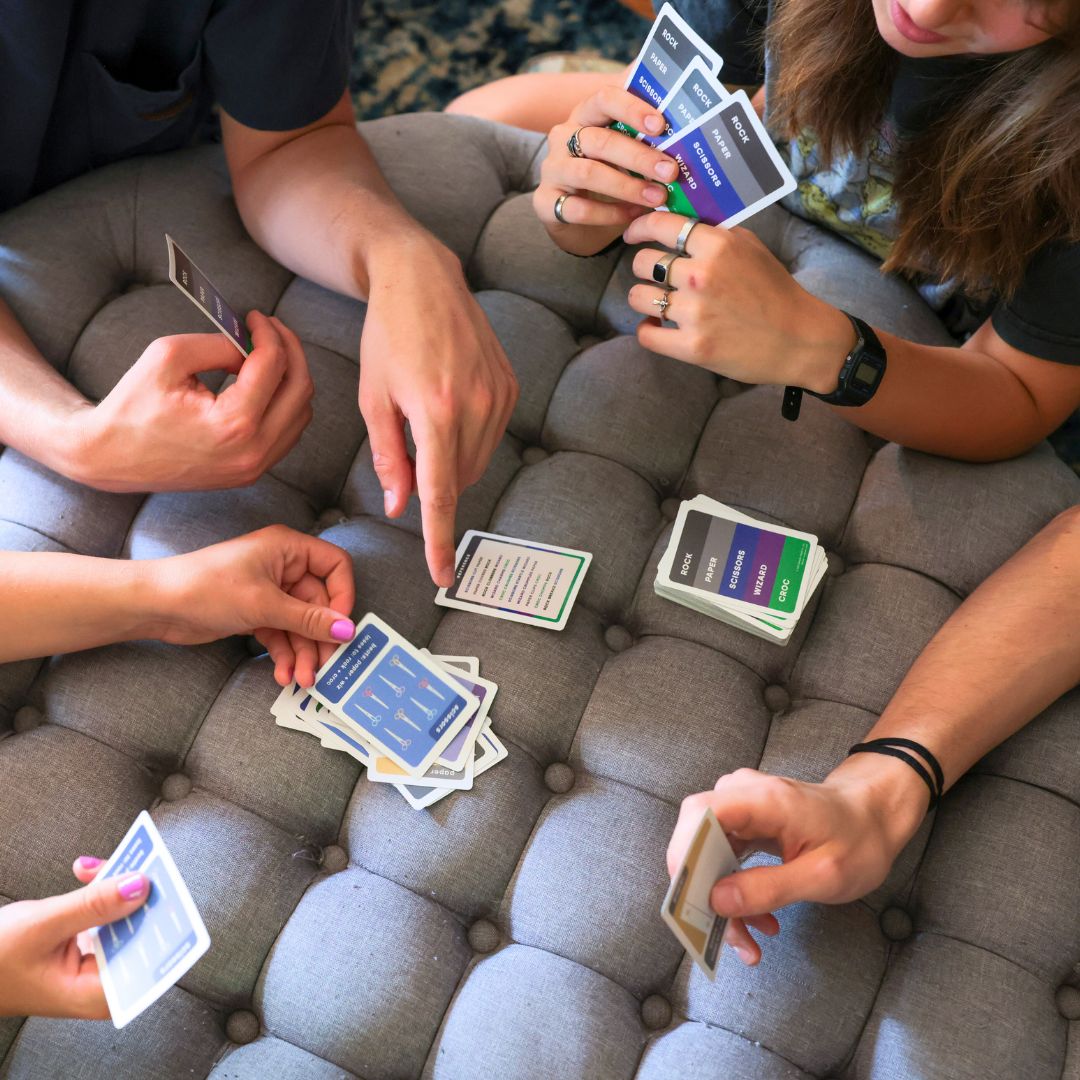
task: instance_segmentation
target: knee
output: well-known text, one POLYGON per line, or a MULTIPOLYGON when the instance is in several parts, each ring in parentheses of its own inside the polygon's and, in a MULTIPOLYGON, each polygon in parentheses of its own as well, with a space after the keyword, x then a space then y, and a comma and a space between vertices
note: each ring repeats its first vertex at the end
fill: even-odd
POLYGON ((513 87, 514 77, 511 76, 467 91, 452 100, 444 109, 445 113, 473 116, 504 123, 513 123, 513 101, 517 95, 506 93, 513 87))

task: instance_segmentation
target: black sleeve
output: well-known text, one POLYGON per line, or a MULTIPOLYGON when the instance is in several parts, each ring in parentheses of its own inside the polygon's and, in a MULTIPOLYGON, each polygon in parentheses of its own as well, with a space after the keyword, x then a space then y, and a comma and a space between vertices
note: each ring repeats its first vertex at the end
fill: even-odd
MULTIPOLYGON (((698 34, 718 52, 724 62, 719 76, 723 83, 752 86, 760 85, 764 80, 763 38, 768 18, 768 0, 673 0, 673 6, 698 34)), ((654 0, 654 8, 659 10, 663 0, 654 0)))
POLYGON ((1002 301, 992 314, 992 325, 1001 338, 1016 349, 1040 358, 1066 364, 1080 364, 1080 245, 1052 244, 1041 250, 1032 261, 1016 294, 1007 302, 1002 301))
POLYGON ((346 89, 352 54, 353 19, 350 0, 227 0, 219 4, 205 26, 203 38, 208 76, 215 99, 232 118, 252 128, 269 131, 288 131, 313 123, 332 109, 346 89))

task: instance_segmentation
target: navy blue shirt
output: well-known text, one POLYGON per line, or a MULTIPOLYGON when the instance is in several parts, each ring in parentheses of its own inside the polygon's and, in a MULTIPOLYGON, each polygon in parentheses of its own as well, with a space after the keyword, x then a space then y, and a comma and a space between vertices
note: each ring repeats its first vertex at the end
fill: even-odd
POLYGON ((0 212, 84 172, 133 155, 171 150, 190 144, 206 126, 215 101, 238 122, 260 130, 281 131, 303 127, 328 113, 345 91, 352 52, 350 0, 0 0, 0 212))

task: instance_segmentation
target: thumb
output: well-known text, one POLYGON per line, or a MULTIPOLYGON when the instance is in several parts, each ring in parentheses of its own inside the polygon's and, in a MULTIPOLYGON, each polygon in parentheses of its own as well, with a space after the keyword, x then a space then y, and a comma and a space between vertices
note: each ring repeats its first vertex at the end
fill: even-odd
POLYGON ((271 601, 260 625, 293 633, 310 640, 340 643, 351 640, 356 634, 355 624, 350 618, 330 608, 306 602, 279 590, 271 601))
POLYGON ((810 900, 829 902, 833 892, 834 876, 827 867, 826 860, 816 851, 795 858, 789 862, 780 865, 755 867, 740 871, 720 880, 714 885, 710 895, 710 902, 716 913, 727 917, 764 915, 793 903, 810 900))
POLYGON ((38 933, 48 938, 51 943, 59 943, 72 938, 81 932, 96 926, 109 924, 131 915, 145 903, 150 893, 150 881, 144 874, 132 873, 115 878, 100 879, 72 892, 40 901, 38 933))

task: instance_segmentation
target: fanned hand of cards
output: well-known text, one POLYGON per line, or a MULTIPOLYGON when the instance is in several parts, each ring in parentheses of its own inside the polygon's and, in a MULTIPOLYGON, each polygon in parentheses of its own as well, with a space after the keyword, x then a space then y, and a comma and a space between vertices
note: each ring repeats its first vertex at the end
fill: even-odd
POLYGON ((659 109, 666 123, 665 132, 655 137, 629 131, 623 124, 616 125, 673 157, 680 165, 681 177, 668 186, 669 196, 663 209, 725 227, 732 227, 796 189, 797 184, 743 90, 730 94, 717 77, 723 60, 703 41, 669 3, 660 10, 626 81, 625 89, 659 109))
POLYGON ((498 686, 479 676, 479 662, 475 657, 435 656, 414 646, 370 613, 359 622, 355 638, 339 648, 321 670, 311 691, 294 686, 281 691, 271 710, 278 725, 316 736, 325 748, 346 753, 366 766, 369 781, 392 784, 414 809, 425 809, 456 791, 472 789, 476 778, 503 760, 509 752, 491 728, 489 714, 498 686))
POLYGON ((668 546, 657 567, 654 591, 660 596, 771 641, 786 644, 827 567, 827 557, 815 536, 756 520, 703 495, 681 504, 668 546))

